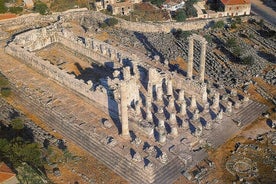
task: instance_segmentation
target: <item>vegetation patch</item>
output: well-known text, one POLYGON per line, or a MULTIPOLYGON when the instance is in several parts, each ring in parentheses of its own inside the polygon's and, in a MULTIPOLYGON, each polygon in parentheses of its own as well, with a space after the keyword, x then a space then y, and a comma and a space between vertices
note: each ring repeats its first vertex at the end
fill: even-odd
POLYGON ((0 73, 0 92, 1 96, 6 97, 10 96, 11 94, 11 89, 10 89, 8 80, 0 73))

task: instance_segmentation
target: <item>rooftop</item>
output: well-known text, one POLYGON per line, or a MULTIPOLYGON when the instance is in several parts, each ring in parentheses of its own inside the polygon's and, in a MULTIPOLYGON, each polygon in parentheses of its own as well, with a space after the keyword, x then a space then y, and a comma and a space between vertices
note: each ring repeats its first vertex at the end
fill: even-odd
POLYGON ((0 183, 3 183, 8 180, 13 178, 13 176, 14 178, 16 174, 3 162, 0 162, 0 183))
POLYGON ((230 5, 245 4, 250 4, 250 0, 221 0, 221 2, 225 5, 230 5))

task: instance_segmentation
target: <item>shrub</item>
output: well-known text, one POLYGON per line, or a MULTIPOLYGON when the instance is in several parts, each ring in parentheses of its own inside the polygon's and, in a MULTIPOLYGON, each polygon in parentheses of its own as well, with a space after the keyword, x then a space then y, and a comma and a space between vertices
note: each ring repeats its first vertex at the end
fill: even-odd
POLYGON ((9 12, 17 14, 22 12, 23 10, 23 8, 21 7, 10 7, 9 10, 9 12))
POLYGON ((4 97, 9 97, 11 94, 11 89, 9 88, 2 88, 1 91, 1 95, 4 97))
POLYGON ((164 0, 150 0, 151 3, 158 6, 159 7, 166 1, 164 0))
POLYGON ((224 21, 220 20, 222 21, 219 21, 215 22, 214 26, 213 27, 214 29, 219 28, 220 29, 224 27, 224 21))
POLYGON ((187 17, 185 11, 182 9, 180 9, 176 11, 176 14, 174 18, 177 22, 181 22, 185 21, 187 17))
POLYGON ((0 0, 0 13, 6 13, 8 9, 5 5, 5 0, 0 0))
POLYGON ((242 58, 241 59, 241 63, 243 64, 250 65, 254 64, 255 60, 253 56, 249 55, 251 56, 246 56, 242 58))
POLYGON ((116 25, 117 23, 118 25, 118 20, 115 18, 109 18, 104 21, 108 26, 112 26, 111 27, 116 25))
POLYGON ((40 13, 42 15, 44 15, 48 13, 49 11, 49 10, 46 4, 42 2, 39 1, 35 3, 34 7, 34 11, 40 13))
POLYGON ((185 39, 192 34, 191 33, 190 31, 184 31, 180 29, 178 29, 172 34, 176 37, 174 38, 181 39, 185 39))

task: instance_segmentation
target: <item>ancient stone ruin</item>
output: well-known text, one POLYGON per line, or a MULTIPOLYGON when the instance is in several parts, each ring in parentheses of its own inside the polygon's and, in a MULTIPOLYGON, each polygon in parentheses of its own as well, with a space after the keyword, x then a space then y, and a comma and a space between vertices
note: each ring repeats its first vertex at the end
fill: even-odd
MULTIPOLYGON (((77 35, 64 25, 64 20, 62 15, 57 22, 49 26, 32 30, 19 34, 6 46, 5 51, 9 54, 19 59, 33 69, 90 100, 110 115, 109 117, 103 117, 102 126, 95 128, 95 122, 79 122, 73 118, 65 122, 60 119, 67 117, 65 113, 56 113, 60 110, 50 105, 38 107, 45 110, 56 119, 55 123, 47 122, 51 126, 58 130, 83 147, 109 167, 132 183, 171 183, 177 179, 181 172, 193 166, 205 157, 206 153, 203 148, 206 144, 216 147, 225 141, 242 126, 252 121, 262 112, 266 110, 266 106, 253 101, 233 89, 227 89, 209 82, 204 77, 205 73, 206 41, 202 36, 192 34, 189 38, 188 68, 187 76, 168 71, 168 67, 152 60, 141 60, 137 54, 128 52, 107 43, 95 39, 77 35), (76 54, 87 59, 89 65, 97 65, 102 75, 108 71, 113 75, 103 76, 94 83, 92 79, 82 79, 60 67, 65 61, 60 61, 56 64, 39 56, 40 50, 46 49, 55 44, 59 44, 76 54), (199 77, 193 77, 193 40, 200 41, 201 47, 199 77)), ((36 103, 37 98, 31 98, 32 103, 36 103)), ((30 98, 33 93, 29 93, 30 98)))

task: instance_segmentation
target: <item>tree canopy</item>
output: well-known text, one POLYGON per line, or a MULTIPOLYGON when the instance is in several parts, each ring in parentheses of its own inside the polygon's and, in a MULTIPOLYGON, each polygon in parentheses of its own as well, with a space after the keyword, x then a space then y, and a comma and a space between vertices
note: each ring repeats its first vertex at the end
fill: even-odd
POLYGON ((0 0, 0 13, 6 13, 8 9, 5 5, 5 0, 0 0))
POLYGON ((46 4, 40 1, 39 1, 35 3, 34 7, 34 11, 40 13, 42 15, 44 15, 48 13, 49 11, 49 9, 46 4))
POLYGON ((176 11, 175 19, 177 22, 181 22, 185 21, 187 17, 186 12, 182 9, 180 9, 176 11))

